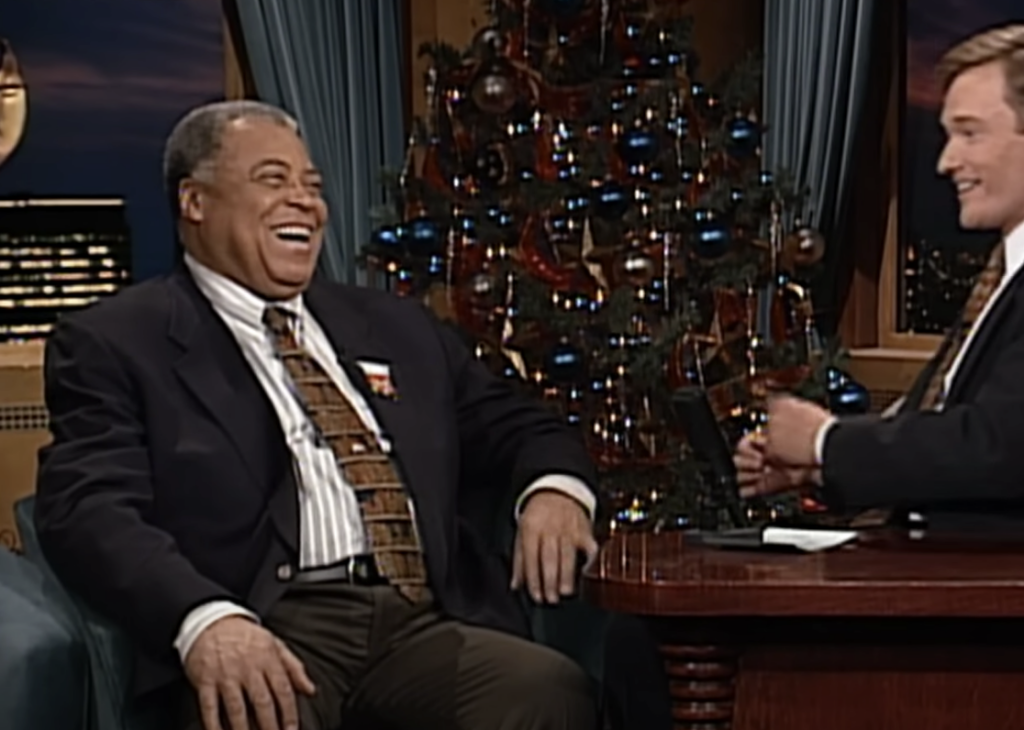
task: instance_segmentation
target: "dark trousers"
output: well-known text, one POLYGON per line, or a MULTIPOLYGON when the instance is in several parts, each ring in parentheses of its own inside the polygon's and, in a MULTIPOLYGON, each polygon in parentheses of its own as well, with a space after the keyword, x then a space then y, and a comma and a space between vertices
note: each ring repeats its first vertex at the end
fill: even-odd
MULTIPOLYGON (((295 584, 271 611, 264 624, 300 658, 318 690, 313 697, 298 696, 301 730, 356 730, 360 728, 400 730, 594 730, 597 722, 587 676, 572 661, 555 651, 506 634, 460 623, 442 615, 430 604, 413 605, 388 586, 365 587, 339 583, 295 584)), ((202 729, 195 693, 188 687, 181 727, 190 730, 202 729)))

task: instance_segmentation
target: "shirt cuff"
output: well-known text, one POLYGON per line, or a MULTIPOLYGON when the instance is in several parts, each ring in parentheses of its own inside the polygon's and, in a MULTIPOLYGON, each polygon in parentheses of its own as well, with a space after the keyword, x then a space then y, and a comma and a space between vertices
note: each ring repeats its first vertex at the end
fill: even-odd
POLYGON ((229 601, 216 600, 200 605, 188 613, 182 623, 173 645, 178 653, 183 665, 189 652, 201 633, 218 620, 231 616, 245 617, 259 624, 259 618, 249 610, 229 601))
POLYGON ((815 436, 814 447, 815 465, 819 467, 823 465, 824 452, 825 442, 828 434, 832 427, 839 421, 835 416, 831 417, 820 427, 815 436))
POLYGON ((575 500, 584 508, 592 521, 595 517, 597 502, 594 492, 585 482, 575 476, 560 474, 549 474, 534 480, 523 492, 519 497, 515 506, 515 516, 517 520, 527 500, 536 492, 546 490, 558 491, 575 500))

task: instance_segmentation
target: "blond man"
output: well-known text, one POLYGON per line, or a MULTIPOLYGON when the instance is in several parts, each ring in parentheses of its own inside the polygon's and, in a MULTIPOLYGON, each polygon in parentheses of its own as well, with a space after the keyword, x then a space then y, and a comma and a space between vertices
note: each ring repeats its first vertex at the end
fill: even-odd
POLYGON ((781 396, 770 403, 768 425, 764 437, 744 439, 734 455, 745 496, 816 487, 832 509, 850 511, 880 507, 924 511, 933 529, 991 529, 995 523, 1024 521, 1024 273, 1024 79, 1024 23, 986 31, 957 45, 944 56, 937 71, 945 94, 940 120, 947 137, 937 168, 957 189, 960 223, 965 229, 996 230, 1002 234, 959 319, 896 413, 840 419, 811 402, 781 396))

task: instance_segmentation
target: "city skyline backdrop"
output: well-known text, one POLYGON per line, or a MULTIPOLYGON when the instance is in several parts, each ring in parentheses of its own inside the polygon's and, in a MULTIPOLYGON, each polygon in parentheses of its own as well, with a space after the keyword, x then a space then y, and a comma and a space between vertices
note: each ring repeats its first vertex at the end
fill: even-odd
MULTIPOLYGON (((167 270, 173 260, 174 237, 162 187, 160 161, 163 140, 177 118, 191 106, 223 96, 224 69, 221 7, 215 0, 180 0, 174 3, 142 3, 131 0, 51 0, 46 3, 16 3, 3 14, 0 36, 8 38, 21 64, 29 95, 29 122, 20 147, 0 170, 0 195, 125 196, 133 239, 134 275, 140 280, 167 270)), ((934 65, 945 49, 971 32, 1012 19, 1017 0, 907 0, 907 82, 902 153, 904 177, 904 230, 912 237, 955 248, 989 243, 991 236, 965 233, 957 225, 957 204, 951 187, 934 169, 944 139, 937 119, 942 97, 933 80, 934 65)))
POLYGON ((0 197, 23 195, 48 196, 124 196, 133 240, 133 274, 138 281, 167 271, 173 263, 174 236, 161 179, 162 142, 177 119, 191 106, 222 97, 224 73, 221 6, 216 0, 178 0, 172 3, 155 3, 132 0, 50 0, 46 3, 30 2, 11 3, 0 19, 0 37, 7 37, 19 61, 28 89, 28 122, 20 146, 0 170, 0 197))

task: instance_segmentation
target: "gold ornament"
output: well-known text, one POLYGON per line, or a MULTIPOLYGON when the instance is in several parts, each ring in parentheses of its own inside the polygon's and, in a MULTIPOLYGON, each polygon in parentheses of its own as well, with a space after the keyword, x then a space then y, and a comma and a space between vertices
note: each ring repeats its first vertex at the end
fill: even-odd
POLYGON ((511 64, 505 59, 498 59, 483 64, 472 84, 470 94, 475 105, 482 111, 488 114, 501 115, 512 109, 517 99, 517 92, 515 82, 515 73, 511 64))
POLYGON ((652 282, 657 273, 656 263, 652 257, 642 250, 630 250, 625 253, 621 261, 621 271, 624 278, 635 287, 646 287, 652 282))
POLYGON ((783 248, 783 259, 792 266, 801 267, 812 266, 820 261, 824 257, 826 243, 823 235, 817 230, 807 226, 798 226, 797 230, 786 237, 783 248))
POLYGON ((28 108, 27 89, 18 64, 11 47, 6 39, 0 39, 0 166, 9 158, 22 138, 26 122, 28 108))

